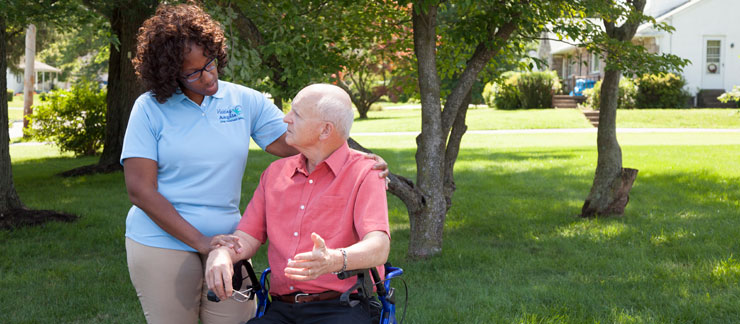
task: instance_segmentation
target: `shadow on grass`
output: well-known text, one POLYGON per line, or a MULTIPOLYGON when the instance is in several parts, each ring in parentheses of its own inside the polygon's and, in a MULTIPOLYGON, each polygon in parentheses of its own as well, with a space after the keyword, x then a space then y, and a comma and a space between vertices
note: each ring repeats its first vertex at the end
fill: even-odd
MULTIPOLYGON (((390 216, 393 229, 390 261, 406 270, 405 278, 411 286, 409 316, 412 322, 436 322, 507 323, 528 317, 533 322, 641 322, 645 323, 702 322, 734 322, 740 315, 736 305, 740 304, 739 274, 734 274, 730 256, 740 254, 739 179, 701 172, 676 172, 660 169, 638 175, 624 218, 586 220, 575 217, 591 185, 596 157, 594 150, 534 150, 503 152, 484 149, 464 149, 457 162, 455 177, 458 187, 447 220, 442 254, 428 260, 410 262, 405 259, 409 233, 405 206, 396 198, 389 195, 390 216), (730 265, 726 273, 719 271, 722 262, 730 265)), ((82 254, 88 263, 101 262, 117 272, 105 282, 116 282, 128 303, 127 313, 141 314, 126 275, 122 238, 126 210, 130 208, 121 173, 66 179, 53 175, 63 170, 91 163, 88 159, 50 158, 24 161, 13 165, 20 196, 26 203, 80 214, 84 219, 74 224, 58 224, 43 230, 26 230, 0 237, 4 245, 13 247, 3 263, 11 276, 22 276, 27 269, 36 269, 39 257, 66 265, 78 280, 101 277, 96 265, 78 269, 69 264, 82 254)), ((242 188, 242 211, 251 196, 261 173, 276 158, 254 149, 250 154, 242 188)), ((414 150, 379 149, 375 152, 384 157, 393 171, 415 179, 414 150)), ((21 291, 29 287, 14 282, 12 288, 21 291)), ((122 297, 100 293, 102 299, 122 297)), ((264 251, 257 257, 264 266, 264 251)), ((85 301, 70 301, 76 306, 85 301)))

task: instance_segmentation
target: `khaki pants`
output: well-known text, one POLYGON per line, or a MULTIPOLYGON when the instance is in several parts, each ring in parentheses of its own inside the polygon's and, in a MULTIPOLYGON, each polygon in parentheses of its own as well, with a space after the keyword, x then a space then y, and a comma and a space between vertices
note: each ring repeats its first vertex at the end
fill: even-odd
MULTIPOLYGON (((240 303, 232 298, 217 303, 208 301, 206 295, 208 289, 204 279, 204 270, 207 257, 195 252, 191 252, 151 247, 140 244, 126 237, 127 260, 130 277, 142 306, 148 324, 197 324, 199 318, 203 324, 227 324, 244 323, 255 315, 256 301, 251 301, 240 303)), ((248 285, 250 281, 246 278, 243 285, 248 285)))

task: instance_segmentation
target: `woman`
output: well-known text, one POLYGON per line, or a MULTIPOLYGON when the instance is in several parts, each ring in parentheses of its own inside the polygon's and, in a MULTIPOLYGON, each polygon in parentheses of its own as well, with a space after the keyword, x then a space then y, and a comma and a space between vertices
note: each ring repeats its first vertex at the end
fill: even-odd
MULTIPOLYGON (((227 242, 217 235, 233 232, 240 218, 239 203, 243 173, 248 154, 249 136, 266 152, 282 157, 298 153, 285 143, 286 125, 282 122, 283 114, 259 92, 245 87, 218 80, 218 71, 224 67, 227 59, 225 37, 219 24, 200 8, 194 5, 161 5, 153 16, 145 22, 139 31, 136 57, 132 60, 137 74, 148 91, 137 99, 133 107, 125 137, 121 159, 130 200, 134 203, 126 219, 126 244, 129 272, 148 323, 197 323, 199 318, 204 323, 237 323, 245 321, 254 315, 254 303, 240 303, 233 299, 216 303, 207 301, 203 273, 206 257, 213 246, 227 242)), ((376 158, 380 169, 387 168, 382 159, 376 158)))

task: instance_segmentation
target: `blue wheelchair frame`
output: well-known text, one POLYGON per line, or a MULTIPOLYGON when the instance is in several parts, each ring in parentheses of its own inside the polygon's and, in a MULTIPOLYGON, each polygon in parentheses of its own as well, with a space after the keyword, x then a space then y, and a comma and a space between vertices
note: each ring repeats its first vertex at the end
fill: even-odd
MULTIPOLYGON (((390 286, 390 282, 392 278, 403 275, 403 269, 385 264, 385 280, 378 280, 376 271, 373 275, 375 283, 377 295, 382 307, 381 306, 380 324, 397 324, 398 322, 395 316, 396 307, 395 302, 395 289, 390 286)), ((257 298, 257 309, 255 317, 262 317, 265 313, 270 304, 267 284, 267 276, 271 273, 271 269, 267 268, 261 273, 259 289, 255 291, 257 298)), ((365 268, 364 270, 347 271, 338 275, 339 279, 346 279, 354 276, 358 276, 358 282, 355 287, 363 285, 364 275, 369 275, 373 272, 365 268)))

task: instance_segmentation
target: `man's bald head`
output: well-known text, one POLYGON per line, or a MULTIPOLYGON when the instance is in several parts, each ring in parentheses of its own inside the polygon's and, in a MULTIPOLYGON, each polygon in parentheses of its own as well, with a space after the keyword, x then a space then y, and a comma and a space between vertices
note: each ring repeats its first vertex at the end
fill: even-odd
POLYGON ((315 109, 320 119, 326 121, 331 122, 334 126, 338 134, 346 140, 349 136, 350 131, 354 117, 354 113, 351 100, 348 94, 341 88, 337 86, 329 84, 313 84, 304 88, 297 94, 293 100, 294 104, 300 104, 315 109))

